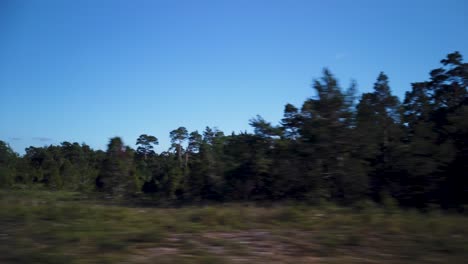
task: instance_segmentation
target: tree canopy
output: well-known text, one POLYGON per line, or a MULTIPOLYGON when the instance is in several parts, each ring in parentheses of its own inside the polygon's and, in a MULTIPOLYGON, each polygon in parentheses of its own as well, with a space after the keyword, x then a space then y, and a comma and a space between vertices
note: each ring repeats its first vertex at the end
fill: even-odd
POLYGON ((111 138, 106 151, 94 150, 85 144, 64 142, 57 146, 28 147, 24 156, 19 156, 4 142, 0 140, 0 188, 38 185, 55 190, 64 189, 101 192, 116 197, 142 196, 173 201, 196 201, 277 200, 294 199, 315 203, 330 201, 343 204, 351 204, 368 199, 381 203, 390 196, 403 206, 424 207, 436 203, 445 208, 461 208, 468 203, 468 106, 468 64, 463 62, 462 54, 454 51, 441 61, 441 67, 431 71, 429 80, 414 83, 401 101, 391 92, 390 79, 384 72, 379 73, 372 90, 357 97, 355 82, 345 90, 329 69, 324 69, 322 76, 312 82, 313 93, 299 106, 285 104, 283 119, 275 125, 258 115, 249 121, 254 133, 243 132, 226 135, 215 127, 208 127, 202 132, 189 130, 182 126, 169 133, 172 145, 169 150, 156 152, 155 148, 159 142, 156 136, 142 134, 136 140, 136 151, 129 147, 118 137, 111 138))

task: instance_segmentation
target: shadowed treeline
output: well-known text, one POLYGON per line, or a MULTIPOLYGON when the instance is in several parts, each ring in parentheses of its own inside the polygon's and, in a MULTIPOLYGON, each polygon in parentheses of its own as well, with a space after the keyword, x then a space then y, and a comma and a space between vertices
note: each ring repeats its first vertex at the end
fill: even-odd
POLYGON ((226 135, 221 131, 208 127, 202 132, 189 132, 184 126, 170 132, 172 147, 158 155, 153 149, 158 143, 156 136, 142 135, 137 139, 138 148, 134 150, 124 144, 120 138, 111 138, 106 152, 93 150, 85 144, 63 142, 60 146, 29 147, 21 158, 4 142, 0 142, 0 184, 5 188, 30 188, 38 185, 55 190, 100 191, 117 198, 194 202, 205 201, 256 201, 299 200, 317 203, 328 201, 346 205, 371 199, 378 203, 394 199, 402 206, 424 207, 434 205, 462 210, 468 202, 468 180, 466 176, 468 156, 468 64, 463 62, 461 54, 454 52, 443 58, 441 68, 430 71, 430 80, 412 84, 403 101, 392 95, 387 76, 380 72, 372 92, 363 94, 357 101, 353 82, 347 90, 342 89, 330 71, 325 69, 322 77, 312 82, 316 94, 298 107, 287 103, 284 109, 284 117, 279 125, 273 125, 259 116, 249 121, 255 132, 226 135))

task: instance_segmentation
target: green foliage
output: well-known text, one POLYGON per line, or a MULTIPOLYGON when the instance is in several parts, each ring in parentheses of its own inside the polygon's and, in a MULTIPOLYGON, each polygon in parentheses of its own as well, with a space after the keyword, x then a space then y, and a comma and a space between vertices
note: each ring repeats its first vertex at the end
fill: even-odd
POLYGON ((14 182, 15 172, 15 167, 17 158, 17 154, 15 153, 14 152, 8 144, 0 140, 0 187, 7 187, 11 186, 14 182))
POLYGON ((140 135, 135 144, 139 146, 138 147, 136 151, 137 154, 141 156, 146 160, 149 156, 151 156, 155 155, 154 148, 153 144, 154 145, 158 145, 159 143, 158 139, 154 136, 149 135, 145 134, 141 134, 143 135, 140 135))
POLYGON ((122 140, 117 137, 111 139, 106 153, 106 157, 103 162, 98 178, 96 180, 97 187, 102 190, 116 197, 119 197, 131 194, 135 192, 135 173, 133 165, 133 158, 132 151, 125 147, 122 140))
POLYGON ((246 204, 231 204, 197 207, 167 208, 141 208, 107 205, 89 199, 76 192, 56 191, 0 191, 0 224, 2 228, 0 235, 0 263, 110 263, 114 262, 145 263, 149 262, 166 263, 179 260, 183 263, 200 263, 224 261, 242 256, 252 262, 256 262, 257 253, 275 251, 276 256, 286 255, 282 262, 300 262, 300 256, 312 256, 330 260, 340 256, 361 259, 365 257, 370 262, 411 263, 438 263, 442 260, 461 264, 468 256, 468 230, 466 224, 466 216, 445 214, 440 211, 421 212, 396 209, 390 214, 385 209, 368 202, 357 210, 329 204, 316 207, 294 204, 263 207, 246 204), (165 253, 159 255, 154 252, 165 253))
POLYGON ((59 146, 29 147, 21 158, 4 142, 0 140, 0 187, 16 189, 41 188, 52 190, 68 190, 89 193, 98 190, 105 193, 107 198, 125 198, 130 202, 143 202, 164 204, 245 201, 272 201, 299 200, 311 204, 336 203, 343 205, 358 207, 361 202, 370 200, 388 207, 388 197, 392 197, 397 206, 424 208, 436 205, 448 210, 466 211, 468 200, 468 179, 465 175, 468 170, 468 64, 464 62, 460 53, 454 51, 441 61, 441 67, 430 71, 430 80, 414 83, 402 102, 391 93, 389 77, 381 71, 371 91, 356 99, 356 83, 352 82, 348 89, 344 89, 330 70, 324 69, 322 76, 312 82, 313 91, 300 107, 286 103, 281 123, 275 125, 258 115, 249 122, 253 129, 253 133, 243 132, 226 135, 216 128, 207 127, 203 132, 189 131, 182 126, 170 132, 171 148, 156 154, 154 148, 158 143, 158 137, 142 133, 136 140, 137 150, 124 145, 120 137, 111 138, 106 152, 93 150, 85 144, 62 142, 59 146))

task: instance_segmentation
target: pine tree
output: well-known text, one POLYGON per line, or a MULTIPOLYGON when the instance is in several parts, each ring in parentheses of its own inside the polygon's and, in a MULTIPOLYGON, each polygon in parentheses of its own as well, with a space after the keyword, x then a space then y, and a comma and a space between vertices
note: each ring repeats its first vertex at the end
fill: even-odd
POLYGON ((370 193, 373 198, 380 199, 381 193, 386 193, 388 188, 392 185, 396 175, 400 173, 398 169, 394 167, 396 157, 401 145, 401 139, 403 136, 400 122, 401 118, 401 109, 399 101, 397 97, 392 95, 389 85, 388 78, 382 71, 378 77, 372 93, 364 93, 357 107, 357 123, 356 132, 359 137, 359 156, 369 164, 370 189, 370 193))
POLYGON ((121 197, 125 195, 128 195, 136 191, 135 184, 135 177, 133 169, 132 158, 133 156, 129 149, 125 146, 121 138, 115 137, 110 139, 106 153, 106 157, 103 162, 98 178, 96 180, 96 184, 99 189, 108 193, 116 197, 121 197))

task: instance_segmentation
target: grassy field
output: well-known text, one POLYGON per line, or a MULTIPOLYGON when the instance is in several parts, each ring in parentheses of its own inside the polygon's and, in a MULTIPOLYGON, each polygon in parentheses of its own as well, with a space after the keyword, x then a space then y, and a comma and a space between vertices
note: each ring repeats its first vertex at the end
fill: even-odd
POLYGON ((168 208, 157 208, 108 205, 96 202, 78 193, 35 191, 0 191, 0 263, 303 263, 465 263, 468 258, 468 217, 460 215, 449 215, 438 212, 426 213, 380 208, 370 205, 356 209, 342 208, 330 205, 318 207, 295 205, 255 206, 246 204, 236 204, 196 207, 168 208))

